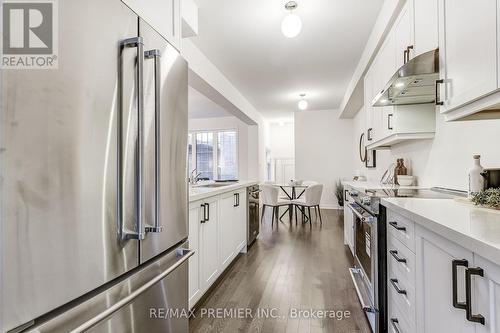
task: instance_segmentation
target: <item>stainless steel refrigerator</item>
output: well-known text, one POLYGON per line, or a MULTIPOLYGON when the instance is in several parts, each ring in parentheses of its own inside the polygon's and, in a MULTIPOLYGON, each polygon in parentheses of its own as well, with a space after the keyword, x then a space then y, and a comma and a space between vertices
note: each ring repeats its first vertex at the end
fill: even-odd
POLYGON ((0 327, 2 332, 32 330, 39 332, 188 332, 188 320, 182 311, 188 308, 188 273, 187 260, 192 254, 186 243, 188 235, 186 163, 187 129, 187 63, 171 45, 119 0, 59 0, 59 67, 55 70, 2 70, 0 97, 1 282, 0 327))

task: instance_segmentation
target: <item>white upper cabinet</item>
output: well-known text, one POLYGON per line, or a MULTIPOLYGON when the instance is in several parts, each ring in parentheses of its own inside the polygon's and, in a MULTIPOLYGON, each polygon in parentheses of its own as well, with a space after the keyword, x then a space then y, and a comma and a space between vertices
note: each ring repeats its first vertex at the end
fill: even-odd
POLYGON ((427 12, 432 6, 428 4, 431 0, 415 0, 406 2, 386 37, 365 77, 365 100, 367 116, 367 128, 370 132, 372 140, 367 141, 367 149, 373 149, 389 147, 402 141, 433 138, 435 130, 435 108, 434 104, 399 106, 371 107, 371 103, 374 97, 383 90, 396 71, 408 61, 428 48, 435 49, 437 42, 437 4, 434 19, 427 12), (414 8, 417 1, 419 15, 427 15, 432 19, 424 23, 435 28, 418 29, 415 27, 414 8), (415 34, 418 30, 420 38, 430 39, 430 43, 424 44, 420 47, 415 44, 415 34))
POLYGON ((180 25, 180 0, 121 0, 165 38, 171 44, 178 49, 180 49, 180 40, 181 36, 180 25))
POLYGON ((411 55, 411 59, 413 55, 418 55, 438 48, 438 2, 435 0, 413 0, 414 31, 414 49, 411 55))
MULTIPOLYGON (((445 81, 440 86, 440 100, 444 103, 440 108, 442 113, 447 113, 474 101, 493 92, 498 88, 497 79, 497 0, 439 0, 439 38, 440 60, 440 78, 445 81)), ((489 106, 483 103, 478 103, 468 109, 458 111, 455 115, 447 115, 448 120, 459 119, 489 106)))
MULTIPOLYGON (((411 59, 414 55, 414 32, 413 9, 413 4, 410 0, 403 8, 398 18, 395 23, 393 30, 394 35, 395 51, 395 55, 396 69, 400 68, 407 60, 411 59)), ((390 75, 394 74, 394 70, 390 75)))

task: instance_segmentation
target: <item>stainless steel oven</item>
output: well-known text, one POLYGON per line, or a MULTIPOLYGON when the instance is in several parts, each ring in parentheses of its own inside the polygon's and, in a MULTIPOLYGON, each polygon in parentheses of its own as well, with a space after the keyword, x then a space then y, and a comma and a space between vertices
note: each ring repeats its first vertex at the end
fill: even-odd
POLYGON ((356 289, 357 294, 363 309, 366 313, 368 320, 373 331, 376 332, 377 311, 378 313, 377 303, 378 299, 377 290, 378 268, 378 229, 377 216, 369 212, 356 202, 347 204, 353 216, 354 228, 354 267, 349 270, 356 289))

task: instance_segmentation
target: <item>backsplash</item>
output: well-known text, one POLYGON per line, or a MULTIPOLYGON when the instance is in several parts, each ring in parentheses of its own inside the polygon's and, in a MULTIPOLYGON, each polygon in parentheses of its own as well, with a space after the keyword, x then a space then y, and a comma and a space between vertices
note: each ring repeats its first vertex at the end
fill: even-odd
POLYGON ((467 190, 468 186, 467 176, 473 162, 472 155, 480 154, 483 167, 500 167, 500 120, 485 120, 450 122, 445 122, 442 115, 436 112, 436 137, 432 140, 425 140, 399 144, 395 146, 390 150, 377 150, 377 168, 367 170, 358 158, 358 145, 359 135, 364 131, 366 115, 363 109, 356 115, 354 121, 355 139, 354 166, 371 181, 379 181, 384 172, 390 164, 395 162, 396 158, 404 158, 410 174, 416 176, 419 185, 428 186, 438 186, 462 190, 467 190))

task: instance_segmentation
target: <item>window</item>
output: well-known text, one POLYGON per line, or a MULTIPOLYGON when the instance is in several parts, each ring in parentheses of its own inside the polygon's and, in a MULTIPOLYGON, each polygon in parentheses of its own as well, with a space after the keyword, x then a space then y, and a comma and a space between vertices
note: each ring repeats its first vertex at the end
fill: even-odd
POLYGON ((237 151, 238 138, 237 131, 233 130, 223 130, 219 131, 199 131, 189 133, 188 140, 188 172, 191 173, 194 167, 200 175, 199 178, 228 180, 229 179, 237 179, 237 173, 238 167, 237 162, 238 158, 237 151))

